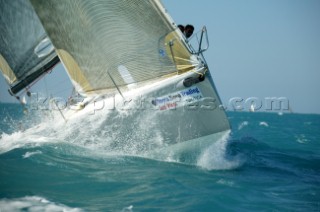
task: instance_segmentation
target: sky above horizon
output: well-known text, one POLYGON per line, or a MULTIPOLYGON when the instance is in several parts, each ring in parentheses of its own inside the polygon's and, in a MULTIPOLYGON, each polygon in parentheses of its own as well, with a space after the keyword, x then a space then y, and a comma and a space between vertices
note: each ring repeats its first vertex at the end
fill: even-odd
MULTIPOLYGON (((235 0, 201 0, 195 1, 187 0, 181 1, 161 0, 177 24, 193 24, 197 32, 205 24, 208 31, 210 46, 209 50, 204 53, 220 96, 224 104, 228 105, 230 99, 236 97, 245 99, 256 97, 262 101, 267 97, 287 98, 294 113, 320 113, 320 100, 319 96, 320 84, 320 0, 308 0, 304 1, 296 0, 245 0, 241 1, 235 0)), ((56 75, 55 78, 61 79, 59 89, 64 87, 68 94, 72 91, 65 79, 66 75, 60 64, 51 75, 56 75)), ((15 101, 7 92, 8 86, 1 75, 0 80, 0 102, 7 102, 15 101)), ((52 76, 48 76, 44 81, 37 85, 39 89, 45 84, 46 88, 56 87, 57 82, 51 82, 52 76)), ((56 94, 59 95, 59 91, 55 90, 56 94)))
POLYGON ((270 97, 287 97, 293 112, 306 113, 320 113, 320 100, 319 96, 320 84, 320 1, 316 0, 301 1, 297 0, 245 0, 241 1, 235 0, 202 0, 196 1, 186 0, 178 6, 178 1, 162 0, 167 9, 177 24, 193 24, 198 31, 205 24, 209 33, 210 49, 204 53, 218 90, 224 104, 228 105, 229 98, 240 97, 245 100, 251 97, 256 97, 261 100, 270 97))

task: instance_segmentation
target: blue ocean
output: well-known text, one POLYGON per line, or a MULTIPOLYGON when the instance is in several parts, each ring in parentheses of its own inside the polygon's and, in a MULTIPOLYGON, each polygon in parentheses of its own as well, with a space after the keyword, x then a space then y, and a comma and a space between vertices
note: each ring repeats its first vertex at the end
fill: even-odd
MULTIPOLYGON (((122 154, 118 151, 109 151, 102 143, 116 138, 108 128, 97 129, 95 123, 100 127, 104 124, 98 120, 86 123, 81 123, 82 127, 71 125, 57 127, 57 123, 50 121, 50 115, 26 114, 20 105, 0 103, 0 211, 169 211, 320 211, 320 115, 253 112, 227 112, 232 128, 231 132, 200 153, 192 164, 168 158, 154 159, 141 154, 122 154)), ((140 142, 134 137, 135 142, 140 142)))

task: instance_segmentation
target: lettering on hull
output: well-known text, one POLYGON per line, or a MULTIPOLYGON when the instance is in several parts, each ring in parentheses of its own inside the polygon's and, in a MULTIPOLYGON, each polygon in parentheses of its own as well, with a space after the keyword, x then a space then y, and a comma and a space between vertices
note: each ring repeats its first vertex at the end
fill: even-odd
POLYGON ((157 97, 158 98, 152 100, 152 104, 157 108, 162 111, 165 110, 174 109, 178 107, 184 106, 184 104, 192 102, 202 100, 203 96, 199 88, 195 86, 173 93, 169 94, 165 96, 157 97))

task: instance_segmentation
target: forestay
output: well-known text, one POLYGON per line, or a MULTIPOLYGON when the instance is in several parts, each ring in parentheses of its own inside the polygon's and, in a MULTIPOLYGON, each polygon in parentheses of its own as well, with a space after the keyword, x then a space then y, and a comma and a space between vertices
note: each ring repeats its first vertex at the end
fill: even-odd
POLYGON ((52 68, 59 60, 50 41, 46 36, 46 34, 30 2, 25 0, 0 0, 0 69, 10 86, 10 93, 15 94, 31 84, 35 80, 48 70, 52 68))
POLYGON ((93 93, 105 92, 109 89, 152 79, 173 73, 178 73, 192 69, 197 65, 182 40, 181 34, 167 16, 159 0, 97 0, 93 1, 83 0, 30 0, 34 7, 43 25, 67 71, 74 85, 79 92, 86 95, 93 93))

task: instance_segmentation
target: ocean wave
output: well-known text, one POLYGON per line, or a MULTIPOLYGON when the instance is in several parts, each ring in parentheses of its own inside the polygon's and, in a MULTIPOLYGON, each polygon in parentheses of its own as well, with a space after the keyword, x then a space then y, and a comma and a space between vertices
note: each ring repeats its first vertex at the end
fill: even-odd
POLYGON ((31 133, 18 131, 11 134, 2 134, 2 136, 0 139, 0 154, 2 154, 17 148, 27 148, 39 146, 45 143, 55 142, 59 142, 59 140, 58 140, 53 137, 49 137, 41 135, 39 135, 31 133))
MULTIPOLYGON (((166 138, 166 134, 159 132, 154 124, 153 120, 157 117, 155 112, 143 113, 138 116, 133 118, 131 122, 125 122, 127 116, 132 116, 132 111, 128 110, 106 110, 94 115, 79 114, 66 122, 62 119, 60 114, 55 111, 42 115, 36 114, 34 124, 41 122, 39 124, 23 130, 20 130, 11 134, 3 134, 0 140, 0 154, 4 153, 17 148, 28 149, 41 146, 52 143, 62 143, 71 145, 85 148, 90 150, 97 154, 101 154, 115 156, 132 156, 152 159, 169 162, 173 162, 197 165, 199 156, 211 144, 215 142, 218 138, 206 138, 206 141, 199 141, 206 145, 198 145, 198 141, 191 142, 189 147, 185 148, 191 151, 183 151, 179 148, 172 148, 171 140, 166 138), (201 150, 194 150, 201 146, 201 150)), ((24 159, 41 152, 29 151, 23 155, 24 159)), ((201 156, 205 158, 210 156, 201 156)), ((204 166, 203 162, 199 162, 204 166)))

